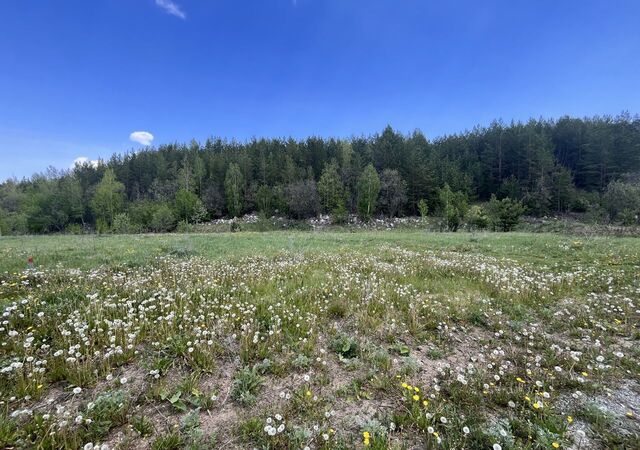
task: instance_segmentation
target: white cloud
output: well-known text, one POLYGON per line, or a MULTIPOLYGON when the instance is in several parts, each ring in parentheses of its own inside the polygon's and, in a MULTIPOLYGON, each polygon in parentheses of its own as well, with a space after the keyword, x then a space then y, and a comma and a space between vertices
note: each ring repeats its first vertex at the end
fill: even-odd
POLYGON ((165 12, 181 19, 186 19, 186 14, 182 10, 179 5, 170 0, 155 0, 156 5, 163 9, 165 12))
POLYGON ((98 160, 91 160, 88 158, 84 156, 80 156, 75 159, 74 160, 70 167, 70 169, 71 169, 75 168, 77 164, 78 165, 82 166, 86 164, 87 164, 95 168, 96 167, 98 166, 99 162, 98 160))
POLYGON ((136 142, 142 145, 147 146, 151 145, 154 138, 153 134, 149 132, 145 131, 135 131, 130 134, 129 139, 134 142, 136 142))

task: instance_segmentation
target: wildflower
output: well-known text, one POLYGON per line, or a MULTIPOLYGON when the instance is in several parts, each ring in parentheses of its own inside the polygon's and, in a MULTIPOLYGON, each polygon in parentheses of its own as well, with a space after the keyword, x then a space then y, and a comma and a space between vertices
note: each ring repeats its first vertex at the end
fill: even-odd
POLYGON ((525 379, 524 381, 521 377, 517 377, 516 379, 519 383, 523 383, 524 385, 525 381, 525 379))
POLYGON ((552 447, 556 448, 556 449, 560 447, 560 444, 557 442, 553 442, 552 445, 552 447))
POLYGON ((83 390, 79 387, 75 387, 73 390, 73 394, 77 394, 76 395, 81 393, 82 391, 83 390))
POLYGON ((413 395, 412 397, 414 401, 419 401, 420 398, 419 395, 413 395))
POLYGON ((493 445, 493 450, 502 450, 502 448, 500 444, 496 443, 494 444, 493 445))
POLYGON ((440 422, 444 424, 446 424, 448 422, 446 417, 442 416, 440 418, 440 422))
POLYGON ((470 429, 466 426, 464 426, 462 430, 465 435, 466 435, 470 433, 470 429))
POLYGON ((567 421, 570 425, 573 421, 573 417, 571 416, 567 416, 567 421))

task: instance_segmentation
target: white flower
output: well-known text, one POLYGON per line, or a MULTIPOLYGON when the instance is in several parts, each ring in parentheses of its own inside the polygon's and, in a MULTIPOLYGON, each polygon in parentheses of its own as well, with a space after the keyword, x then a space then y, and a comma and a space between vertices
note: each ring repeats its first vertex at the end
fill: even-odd
POLYGON ((94 444, 90 442, 86 444, 85 444, 83 448, 83 450, 93 450, 94 448, 94 444))
POLYGON ((500 444, 496 443, 494 444, 493 445, 493 450, 502 450, 502 448, 500 444))
POLYGON ((126 377, 122 377, 120 380, 120 383, 123 385, 127 383, 128 379, 126 377))
POLYGON ((441 417, 440 418, 441 423, 446 424, 447 422, 447 418, 443 416, 441 417))
POLYGON ((466 425, 462 430, 465 435, 470 433, 470 431, 468 427, 466 425))
POLYGON ((79 387, 75 387, 73 390, 73 394, 77 394, 76 395, 81 393, 82 391, 83 390, 79 387))

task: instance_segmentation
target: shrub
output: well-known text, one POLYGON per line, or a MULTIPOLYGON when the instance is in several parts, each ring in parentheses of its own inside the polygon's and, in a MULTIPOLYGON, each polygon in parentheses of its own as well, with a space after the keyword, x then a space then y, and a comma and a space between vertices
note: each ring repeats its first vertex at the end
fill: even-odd
POLYGON ((421 199, 418 203, 418 210, 421 218, 423 222, 425 221, 428 213, 428 205, 425 199, 421 199))
POLYGON ((332 211, 331 218, 332 224, 343 224, 347 223, 348 219, 348 212, 345 206, 344 200, 340 200, 337 205, 332 211))
POLYGON ((467 221, 470 226, 475 229, 486 229, 489 223, 489 219, 487 215, 485 210, 481 206, 475 205, 469 209, 467 216, 467 221))
POLYGON ((165 232, 170 231, 174 229, 176 224, 176 220, 173 212, 171 208, 165 204, 161 204, 156 210, 153 214, 150 225, 151 231, 160 232, 165 232))
POLYGON ((130 218, 127 213, 118 213, 114 218, 112 228, 112 232, 118 234, 128 234, 132 232, 132 226, 130 218))
POLYGON ((72 223, 74 224, 69 224, 65 229, 66 234, 81 235, 83 230, 81 225, 80 224, 72 223))
POLYGON ((603 205, 609 214, 611 219, 622 222, 624 224, 631 224, 636 222, 636 217, 640 211, 640 183, 636 183, 619 181, 613 181, 608 185, 603 197, 603 205))
POLYGON ((301 180, 288 184, 285 188, 285 197, 288 210, 293 218, 302 219, 316 216, 319 210, 319 199, 315 180, 301 180))
POLYGON ((525 209, 521 202, 507 197, 499 201, 493 194, 487 207, 487 209, 489 220, 494 230, 507 232, 513 230, 518 223, 525 209))
POLYGON ((450 231, 457 231, 467 211, 467 197, 465 193, 461 191, 453 192, 447 183, 439 191, 439 198, 442 210, 443 227, 450 231))

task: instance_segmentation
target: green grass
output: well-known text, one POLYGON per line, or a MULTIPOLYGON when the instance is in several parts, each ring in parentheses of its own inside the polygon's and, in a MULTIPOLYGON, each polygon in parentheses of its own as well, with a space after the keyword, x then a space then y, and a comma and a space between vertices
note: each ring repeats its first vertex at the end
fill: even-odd
POLYGON ((632 266, 640 261, 640 239, 597 236, 586 238, 552 234, 514 233, 436 233, 417 231, 340 232, 292 232, 279 231, 264 233, 250 232, 203 234, 87 235, 76 236, 70 235, 0 237, 0 273, 21 270, 26 267, 28 257, 33 256, 37 267, 48 268, 58 265, 85 269, 105 265, 145 266, 158 256, 171 255, 182 258, 199 256, 214 260, 238 258, 257 255, 271 256, 285 252, 297 253, 366 251, 375 252, 381 245, 392 245, 414 250, 446 250, 504 257, 539 265, 552 264, 570 265, 597 261, 604 264, 632 266))
POLYGON ((0 334, 0 446, 20 448, 80 448, 120 439, 121 448, 267 448, 271 449, 424 448, 565 448, 576 442, 576 426, 585 427, 591 440, 607 447, 634 448, 638 438, 637 405, 640 401, 639 301, 640 239, 603 237, 581 238, 547 234, 385 232, 292 232, 107 236, 0 237, 0 304, 4 308, 0 334), (28 256, 34 256, 37 270, 23 270, 28 256))

